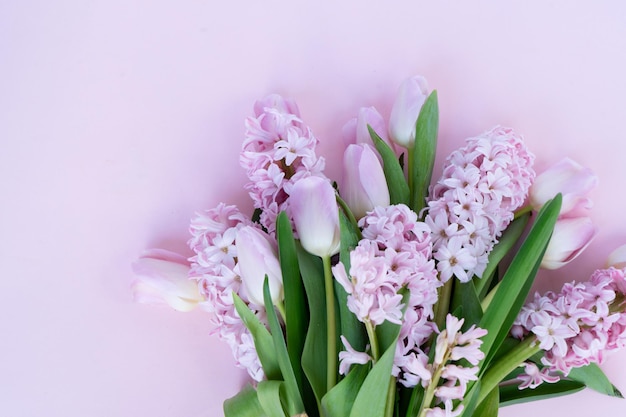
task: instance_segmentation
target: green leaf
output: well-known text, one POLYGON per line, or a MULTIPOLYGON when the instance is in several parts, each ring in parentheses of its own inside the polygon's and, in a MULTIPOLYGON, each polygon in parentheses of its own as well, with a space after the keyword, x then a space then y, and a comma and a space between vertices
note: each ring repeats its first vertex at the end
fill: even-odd
POLYGON ((258 383, 257 394, 258 400, 268 417, 284 417, 286 416, 281 404, 281 389, 285 383, 281 381, 262 381, 258 383))
POLYGON ((265 413, 258 399, 256 390, 248 383, 238 394, 224 401, 223 408, 225 417, 268 417, 265 413))
POLYGON ((315 395, 318 405, 326 392, 327 380, 327 348, 326 309, 323 266, 321 259, 308 253, 298 243, 297 248, 298 259, 307 297, 310 313, 310 319, 301 362, 304 372, 307 377, 315 395))
MULTIPOLYGON (((367 343, 367 337, 364 326, 348 308, 347 303, 347 299, 348 295, 344 288, 334 279, 334 285, 335 295, 338 302, 336 310, 340 317, 338 333, 344 335, 353 348, 359 351, 363 351, 367 343)), ((340 211, 340 230, 341 234, 340 253, 340 260, 349 275, 350 266, 350 252, 358 245, 360 232, 354 229, 355 228, 342 211, 340 211)))
MULTIPOLYGON (((481 382, 479 379, 468 391, 465 396, 462 402, 464 406, 463 411, 460 417, 472 417, 475 415, 474 412, 477 406, 478 399, 481 386, 481 382)), ((475 417, 481 417, 478 413, 475 417)))
POLYGON ((283 333, 274 308, 269 287, 268 277, 266 276, 264 282, 263 290, 264 296, 264 300, 268 323, 270 328, 276 354, 279 366, 284 379, 284 385, 286 396, 287 409, 290 416, 301 413, 305 411, 294 372, 289 357, 283 333))
MULTIPOLYGON (((396 347, 396 343, 392 343, 373 367, 366 378, 358 393, 351 411, 350 417, 385 417, 386 405, 390 384, 394 383, 396 379, 391 376, 396 347)), ((396 325, 397 330, 394 339, 397 341, 400 329, 400 325, 396 325)))
POLYGON ((511 222, 500 238, 498 243, 494 247, 490 253, 488 259, 488 263, 486 268, 482 275, 482 278, 475 277, 473 281, 480 300, 482 300, 485 296, 489 288, 491 281, 500 262, 518 241, 526 227, 530 218, 530 213, 526 213, 511 222))
POLYGON ((375 146, 383 161, 383 169, 390 195, 391 204, 409 204, 410 195, 410 191, 401 166, 393 150, 376 133, 368 124, 368 129, 375 146))
POLYGON ((369 366, 365 365, 355 365, 344 379, 341 381, 326 394, 321 401, 323 413, 325 417, 344 417, 349 415, 359 391, 364 381, 368 374, 369 366))
POLYGON ((535 277, 549 241, 560 210, 562 196, 558 194, 554 199, 545 204, 539 213, 536 220, 527 237, 523 243, 505 274, 493 299, 486 310, 478 326, 489 331, 482 339, 483 343, 481 347, 486 356, 481 366, 481 374, 484 372, 502 342, 508 334, 513 323, 525 301, 535 277))
POLYGON ((500 396, 498 387, 495 387, 487 396, 476 408, 474 412, 474 416, 487 417, 497 417, 499 408, 499 398, 500 396))
MULTIPOLYGON (((297 255, 296 245, 290 221, 285 212, 281 212, 277 217, 276 232, 277 236, 280 262, 283 280, 285 309, 287 318, 286 327, 287 348, 291 364, 297 383, 305 404, 313 404, 315 400, 313 392, 302 370, 301 359, 304 348, 306 333, 309 322, 309 314, 304 285, 301 278, 297 255)), ((316 407, 309 411, 309 415, 317 411, 316 407)))
POLYGON ((276 355, 273 342, 272 337, 267 329, 252 312, 236 293, 233 293, 233 299, 236 310, 243 322, 250 332, 254 341, 254 344, 265 374, 268 380, 282 380, 282 376, 276 355))
POLYGON ((409 167, 410 206, 415 212, 419 213, 426 203, 426 198, 431 180, 435 157, 439 124, 438 101, 437 91, 434 89, 425 101, 420 111, 416 124, 415 143, 408 149, 409 167))
POLYGON ((552 398, 575 393, 585 388, 584 384, 577 381, 561 380, 552 384, 544 383, 533 389, 527 389, 519 390, 517 385, 507 385, 500 387, 500 404, 502 407, 510 405, 534 401, 552 398))
POLYGON ((572 369, 566 378, 583 383, 588 387, 602 394, 620 398, 624 398, 620 391, 612 384, 599 366, 593 363, 589 364, 590 365, 572 369))
POLYGON ((481 320, 483 313, 482 308, 472 281, 464 283, 455 280, 454 285, 453 294, 451 302, 450 311, 454 311, 462 308, 462 316, 456 316, 459 318, 464 318, 463 331, 467 330, 472 325, 476 324, 481 320))

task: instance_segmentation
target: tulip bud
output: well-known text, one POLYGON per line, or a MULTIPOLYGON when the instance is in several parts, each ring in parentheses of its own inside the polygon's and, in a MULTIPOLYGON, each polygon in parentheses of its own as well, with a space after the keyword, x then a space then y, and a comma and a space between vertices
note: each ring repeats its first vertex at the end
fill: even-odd
POLYGON ((576 258, 589 245, 595 234, 596 230, 589 217, 579 217, 577 218, 566 218, 560 219, 556 222, 552 236, 545 253, 541 265, 544 269, 558 269, 576 258))
POLYGON ((278 255, 276 242, 268 235, 264 232, 252 226, 244 226, 238 231, 236 239, 237 258, 240 276, 249 300, 254 303, 260 306, 264 305, 263 289, 265 276, 267 276, 272 301, 274 305, 278 302, 282 301, 283 295, 282 275, 278 255))
POLYGON ((138 260, 133 263, 132 268, 136 276, 131 285, 135 301, 150 304, 167 304, 176 310, 185 312, 191 310, 204 300, 198 289, 197 282, 189 279, 188 275, 190 267, 185 257, 176 253, 160 249, 153 249, 145 252, 138 260))
POLYGON ((388 145, 392 146, 387 137, 386 131, 385 122, 381 114, 373 107, 364 107, 359 110, 358 117, 350 120, 343 128, 342 134, 346 145, 355 144, 363 144, 374 145, 368 129, 368 124, 388 145))
POLYGON ((300 241, 305 250, 312 254, 322 257, 331 256, 339 251, 340 239, 339 219, 335 191, 327 180, 319 177, 312 176, 297 181, 292 188, 289 201, 291 215, 300 241))
POLYGON ((376 155, 371 146, 363 144, 357 145, 349 145, 344 153, 343 166, 343 181, 340 187, 340 194, 350 208, 357 219, 364 217, 366 213, 372 210, 377 206, 388 206, 390 203, 390 197, 383 169, 376 155))
POLYGON ((389 122, 389 135, 390 139, 399 145, 408 148, 412 146, 415 140, 415 132, 416 122, 423 104, 428 96, 428 89, 426 79, 420 76, 415 76, 405 81, 401 86, 391 111, 389 122))
POLYGON ((620 269, 626 268, 626 245, 622 245, 616 249, 608 256, 607 263, 607 267, 614 267, 620 269))
POLYGON ((581 215, 582 209, 587 209, 591 207, 591 201, 585 196, 597 185, 597 178, 590 169, 584 167, 569 158, 565 158, 536 177, 534 182, 530 189, 530 202, 534 209, 538 210, 550 199, 560 192, 563 197, 560 217, 577 217, 581 215))

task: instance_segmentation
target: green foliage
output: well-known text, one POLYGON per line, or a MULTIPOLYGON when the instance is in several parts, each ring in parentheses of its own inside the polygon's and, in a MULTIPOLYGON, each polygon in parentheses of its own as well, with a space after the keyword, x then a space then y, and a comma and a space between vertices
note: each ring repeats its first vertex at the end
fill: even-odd
POLYGON ((410 193, 409 186, 405 178, 403 170, 393 150, 376 133, 368 124, 369 132, 376 148, 383 161, 383 168, 390 196, 391 204, 409 204, 410 198, 410 193))
POLYGON ((425 101, 421 108, 416 124, 415 143, 408 149, 409 169, 408 173, 410 192, 410 206, 417 214, 425 206, 427 193, 431 180, 435 157, 439 124, 438 103, 437 91, 434 89, 425 101))

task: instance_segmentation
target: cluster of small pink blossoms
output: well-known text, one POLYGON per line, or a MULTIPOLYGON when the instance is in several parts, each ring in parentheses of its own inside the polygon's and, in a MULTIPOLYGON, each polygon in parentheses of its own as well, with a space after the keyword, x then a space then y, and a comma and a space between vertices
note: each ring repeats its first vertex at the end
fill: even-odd
POLYGON ((462 282, 468 282, 473 275, 481 276, 488 262, 488 255, 502 232, 513 219, 515 210, 522 206, 535 175, 532 166, 535 157, 528 151, 521 138, 508 128, 497 127, 477 137, 468 139, 466 146, 454 152, 448 157, 441 179, 432 187, 425 220, 433 232, 434 257, 438 262, 437 267, 440 272, 440 278, 444 283, 454 275, 462 282))
POLYGON ((207 300, 201 304, 203 308, 212 313, 212 322, 216 326, 214 332, 230 346, 239 367, 246 369, 254 380, 260 381, 265 377, 250 333, 238 315, 235 309, 232 294, 237 293, 251 308, 260 319, 264 319, 264 309, 260 306, 256 306, 249 301, 239 277, 237 261, 237 251, 235 245, 238 229, 252 223, 234 206, 221 203, 216 207, 196 216, 191 222, 190 231, 192 238, 187 242, 196 255, 190 258, 191 263, 190 278, 197 281, 201 292, 207 300))
POLYGON ((430 390, 432 384, 437 406, 427 409, 426 417, 452 417, 460 415, 464 407, 460 405, 454 408, 454 401, 463 399, 466 393, 468 382, 477 380, 478 364, 484 357, 484 353, 479 349, 483 342, 480 338, 487 334, 487 330, 472 325, 466 332, 460 331, 465 319, 459 319, 449 313, 446 318, 446 327, 437 337, 433 363, 426 366, 422 381, 422 385, 430 390), (468 361, 471 367, 461 366, 458 361, 468 361))
MULTIPOLYGON (((405 386, 414 386, 419 382, 422 361, 427 361, 427 357, 420 347, 433 332, 434 326, 430 320, 433 315, 433 306, 437 300, 437 288, 441 285, 437 278, 434 262, 431 258, 432 252, 429 229, 424 222, 418 222, 417 215, 406 206, 401 204, 384 207, 377 207, 360 220, 359 225, 363 230, 363 238, 351 253, 349 277, 342 262, 333 267, 335 277, 348 293, 348 308, 363 322, 375 326, 387 321, 402 325, 395 356, 393 373, 405 386), (400 290, 404 288, 409 291, 404 317, 401 312, 404 307, 400 290)), ((346 373, 352 363, 365 363, 370 359, 366 353, 357 352, 342 338, 347 350, 340 354, 341 366, 340 373, 346 373)))
POLYGON ((247 118, 245 123, 246 131, 240 161, 241 166, 246 170, 250 182, 245 185, 257 209, 261 209, 260 222, 270 234, 274 235, 276 218, 281 211, 288 211, 288 199, 292 185, 300 179, 310 176, 319 176, 325 178, 323 171, 325 164, 324 158, 316 156, 315 149, 318 142, 309 128, 302 122, 296 103, 273 94, 255 103, 254 110, 255 116, 247 118))
POLYGON ((513 337, 522 338, 531 333, 535 335, 540 348, 545 351, 542 361, 543 369, 536 369, 531 366, 520 378, 522 382, 521 388, 529 387, 534 388, 542 382, 556 382, 555 372, 559 372, 567 376, 572 368, 580 367, 593 363, 601 363, 605 353, 617 349, 626 345, 626 313, 623 305, 626 298, 626 269, 611 268, 596 270, 587 283, 566 283, 559 294, 549 292, 544 295, 535 294, 534 300, 523 307, 512 329, 513 337))

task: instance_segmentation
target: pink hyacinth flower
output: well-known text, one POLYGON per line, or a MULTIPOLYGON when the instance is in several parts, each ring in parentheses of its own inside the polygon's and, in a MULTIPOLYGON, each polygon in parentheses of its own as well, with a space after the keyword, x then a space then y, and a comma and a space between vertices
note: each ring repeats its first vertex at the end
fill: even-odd
POLYGON ((530 202, 534 209, 538 210, 549 200, 555 197, 556 193, 561 193, 563 197, 560 217, 573 217, 580 216, 581 210, 591 208, 591 201, 587 198, 587 194, 596 186, 598 180, 591 170, 583 166, 568 158, 565 158, 542 173, 537 176, 530 190, 530 202))
POLYGON ((298 236, 303 247, 310 253, 322 257, 334 255, 339 251, 340 237, 338 207, 335 192, 328 180, 318 177, 311 176, 300 180, 295 183, 291 191, 290 202, 290 213, 293 219, 298 236))
POLYGON ((357 219, 364 217, 367 212, 371 211, 377 206, 388 206, 390 203, 390 197, 383 169, 378 159, 376 154, 369 145, 361 144, 357 145, 349 145, 344 153, 343 166, 343 180, 340 185, 340 193, 350 208, 357 219))
POLYGON ((240 276, 246 290, 246 293, 250 301, 260 306, 264 305, 263 289, 265 277, 267 276, 271 297, 274 304, 282 300, 283 296, 282 274, 278 257, 277 243, 266 233, 252 226, 244 226, 237 232, 236 244, 240 276))
POLYGON ((579 217, 577 218, 569 218, 559 219, 556 223, 552 236, 541 264, 541 267, 547 269, 558 269, 571 261, 581 254, 591 242, 596 233, 596 229, 589 217, 579 217))
POLYGON ((204 300, 199 291, 196 281, 188 279, 188 275, 190 267, 185 257, 176 253, 161 249, 152 249, 143 253, 141 257, 133 263, 132 268, 136 276, 131 285, 135 301, 142 303, 155 304, 166 304, 178 311, 186 312, 191 310, 204 300))
POLYGON ((425 78, 419 76, 415 76, 404 81, 400 87, 390 114, 389 125, 389 136, 392 141, 401 146, 407 148, 411 147, 415 140, 415 125, 422 106, 428 95, 428 87, 425 78))

